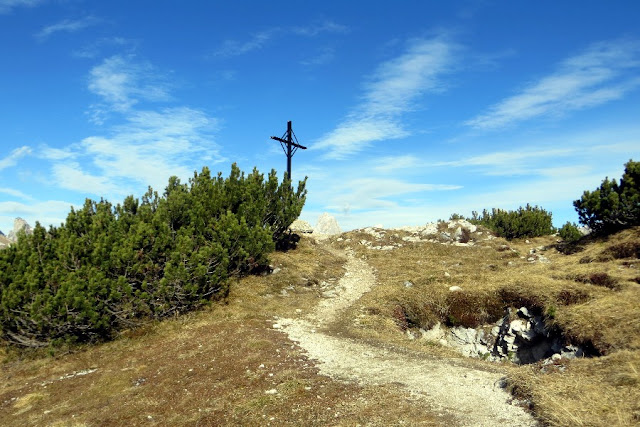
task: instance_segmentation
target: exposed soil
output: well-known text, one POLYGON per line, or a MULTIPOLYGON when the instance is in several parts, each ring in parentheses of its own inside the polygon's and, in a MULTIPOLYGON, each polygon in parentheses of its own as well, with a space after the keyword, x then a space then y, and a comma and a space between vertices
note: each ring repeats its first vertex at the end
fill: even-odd
POLYGON ((365 385, 401 384, 411 396, 423 398, 442 415, 452 416, 461 425, 487 426, 502 425, 537 426, 534 418, 515 402, 504 387, 504 377, 500 374, 457 365, 454 361, 401 352, 390 348, 382 348, 341 336, 331 331, 331 324, 340 321, 345 314, 345 310, 376 285, 376 278, 373 270, 364 260, 356 258, 352 251, 347 250, 344 254, 347 258, 345 273, 336 286, 334 297, 322 299, 312 313, 296 319, 278 318, 273 326, 286 332, 291 340, 297 342, 316 363, 320 373, 339 380, 350 381, 365 385))

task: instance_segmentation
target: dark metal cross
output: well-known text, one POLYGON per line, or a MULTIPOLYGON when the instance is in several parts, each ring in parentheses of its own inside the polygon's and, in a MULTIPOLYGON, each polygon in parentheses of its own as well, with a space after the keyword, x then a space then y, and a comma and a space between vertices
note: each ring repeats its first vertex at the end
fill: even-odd
POLYGON ((287 157, 287 175, 288 179, 291 179, 291 160, 298 148, 303 149, 307 148, 299 144, 297 139, 295 135, 292 130, 292 122, 288 120, 287 126, 287 130, 281 138, 273 136, 270 138, 280 142, 283 149, 287 157))

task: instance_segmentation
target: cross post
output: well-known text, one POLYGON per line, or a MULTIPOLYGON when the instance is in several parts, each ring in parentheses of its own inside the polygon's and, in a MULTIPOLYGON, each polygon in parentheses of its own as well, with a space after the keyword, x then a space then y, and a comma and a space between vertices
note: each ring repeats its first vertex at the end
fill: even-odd
POLYGON ((292 122, 288 120, 287 125, 287 130, 281 138, 273 136, 270 138, 280 142, 283 149, 287 157, 287 174, 285 178, 291 180, 291 160, 298 148, 303 149, 307 148, 299 144, 292 129, 292 122))

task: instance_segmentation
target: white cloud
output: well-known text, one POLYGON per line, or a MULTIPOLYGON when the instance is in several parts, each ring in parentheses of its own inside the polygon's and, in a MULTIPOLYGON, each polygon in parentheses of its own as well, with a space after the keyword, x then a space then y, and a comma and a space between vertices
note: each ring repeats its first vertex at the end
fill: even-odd
POLYGON ((427 40, 413 40, 405 53, 379 66, 370 80, 366 85, 362 103, 355 108, 342 123, 315 143, 312 148, 329 150, 328 158, 341 159, 362 150, 374 141, 403 138, 410 133, 402 127, 401 115, 413 110, 417 99, 428 92, 438 92, 444 89, 441 75, 451 70, 454 60, 454 56, 457 46, 443 38, 439 37, 427 40))
POLYGON ((27 146, 23 146, 13 150, 9 155, 5 157, 0 159, 0 170, 2 170, 16 165, 19 159, 32 153, 32 149, 27 146))
POLYGON ((84 193, 88 193, 97 196, 109 194, 120 194, 118 186, 108 181, 106 177, 93 175, 83 171, 81 166, 75 161, 70 163, 62 163, 54 164, 52 168, 53 178, 59 187, 70 190, 84 193))
POLYGON ((620 98, 640 85, 640 79, 636 77, 640 62, 640 43, 636 41, 614 41, 594 44, 581 54, 567 59, 560 66, 558 71, 531 84, 519 93, 502 101, 491 107, 489 111, 466 122, 467 125, 477 129, 497 129, 539 116, 559 116, 571 111, 593 107, 620 98))
POLYGON ((71 146, 63 148, 55 148, 45 145, 41 145, 38 150, 37 155, 42 158, 56 161, 74 158, 75 154, 71 146))
POLYGON ((32 7, 37 5, 43 2, 43 0, 0 0, 0 14, 4 14, 9 13, 15 8, 20 7, 32 7))
MULTIPOLYGON (((125 112, 142 100, 151 101, 166 101, 170 99, 168 87, 154 71, 153 67, 148 64, 135 63, 132 56, 126 56, 116 55, 106 59, 99 65, 91 68, 88 89, 103 98, 104 102, 112 109, 119 112, 125 112)), ((100 117, 105 114, 103 105, 95 105, 92 112, 94 117, 100 117)))
POLYGON ((7 194, 11 196, 25 200, 33 200, 32 196, 27 195, 21 191, 9 188, 0 188, 0 193, 7 194))
POLYGON ((154 111, 129 111, 125 123, 115 127, 109 136, 91 136, 58 152, 50 153, 47 158, 56 161, 52 169, 55 180, 61 187, 75 191, 111 198, 119 198, 133 192, 144 191, 149 184, 156 189, 163 189, 170 175, 176 175, 183 179, 187 179, 204 165, 223 161, 218 145, 214 143, 211 133, 217 129, 217 120, 208 116, 201 111, 184 107, 178 107, 154 111), (68 159, 75 159, 72 163, 68 159))
POLYGON ((92 16, 88 16, 83 18, 75 20, 66 19, 51 25, 46 26, 42 30, 35 34, 36 38, 42 41, 44 40, 53 34, 59 32, 73 33, 94 25, 100 22, 100 20, 92 16))

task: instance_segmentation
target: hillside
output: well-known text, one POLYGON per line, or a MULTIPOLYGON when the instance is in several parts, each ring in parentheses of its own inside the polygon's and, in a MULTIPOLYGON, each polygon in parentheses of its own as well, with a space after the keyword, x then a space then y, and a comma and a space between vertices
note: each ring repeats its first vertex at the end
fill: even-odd
POLYGON ((124 332, 115 341, 52 357, 6 353, 0 380, 0 417, 5 425, 177 425, 489 425, 497 420, 510 425, 534 424, 529 412, 541 423, 553 425, 628 425, 640 422, 640 279, 639 266, 640 227, 603 239, 593 239, 559 253, 554 237, 506 241, 478 229, 465 244, 425 235, 421 228, 398 230, 364 229, 321 240, 304 236, 296 250, 272 254, 272 274, 246 277, 232 284, 228 298, 201 311, 124 332), (461 350, 430 335, 438 324, 445 332, 478 329, 499 323, 509 306, 512 325, 523 306, 569 345, 579 346, 588 357, 571 358, 567 353, 520 366, 507 360, 495 362, 462 356, 461 350))

